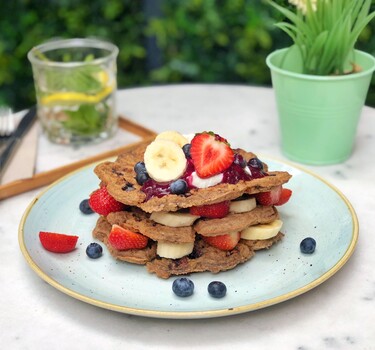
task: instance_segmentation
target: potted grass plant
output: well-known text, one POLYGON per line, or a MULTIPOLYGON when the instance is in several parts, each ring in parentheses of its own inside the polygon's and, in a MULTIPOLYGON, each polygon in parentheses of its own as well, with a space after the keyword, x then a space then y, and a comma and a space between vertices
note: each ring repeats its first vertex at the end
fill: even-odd
POLYGON ((375 60, 373 55, 354 49, 359 36, 365 27, 375 17, 375 12, 370 12, 371 0, 288 0, 294 8, 284 7, 271 0, 267 2, 282 13, 286 20, 276 25, 290 36, 293 42, 291 47, 272 52, 265 61, 270 69, 280 122, 282 150, 287 157, 298 162, 318 165, 339 163, 345 161, 352 153, 358 123, 375 67, 375 60))

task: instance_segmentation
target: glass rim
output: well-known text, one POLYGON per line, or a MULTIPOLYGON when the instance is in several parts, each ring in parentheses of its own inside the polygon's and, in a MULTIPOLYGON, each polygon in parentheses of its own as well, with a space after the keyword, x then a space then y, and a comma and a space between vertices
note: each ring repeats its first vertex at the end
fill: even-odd
POLYGON ((64 68, 67 67, 73 67, 80 66, 83 64, 98 64, 103 63, 111 59, 115 59, 120 51, 117 46, 111 42, 96 38, 75 38, 73 39, 59 39, 48 41, 33 47, 28 53, 27 56, 29 60, 32 64, 39 65, 64 68), (53 50, 67 48, 74 48, 76 47, 89 47, 97 49, 103 49, 108 51, 108 55, 102 57, 96 58, 91 61, 87 62, 81 61, 63 62, 51 61, 46 61, 39 58, 35 55, 34 51, 37 50, 44 53, 53 50))

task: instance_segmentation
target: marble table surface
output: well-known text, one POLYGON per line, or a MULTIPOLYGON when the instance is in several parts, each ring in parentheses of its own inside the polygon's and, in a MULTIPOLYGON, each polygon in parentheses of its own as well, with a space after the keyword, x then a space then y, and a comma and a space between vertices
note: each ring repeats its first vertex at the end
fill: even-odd
MULTIPOLYGON (((0 310, 0 341, 2 349, 204 349, 293 349, 297 350, 324 349, 375 349, 375 222, 374 218, 375 198, 375 188, 373 180, 375 173, 375 110, 365 106, 361 117, 354 150, 350 159, 341 164, 326 166, 303 166, 319 175, 338 188, 352 204, 358 216, 360 227, 359 241, 352 257, 336 274, 319 286, 304 294, 285 302, 252 312, 220 318, 189 320, 156 319, 123 314, 96 307, 73 298, 55 289, 40 278, 31 270, 20 251, 17 236, 20 219, 28 204, 42 189, 35 190, 4 200, 0 202, 0 235, 4 238, 1 243, 0 288, 1 297, 0 310)), ((273 91, 268 88, 232 85, 174 85, 120 90, 117 95, 119 113, 158 132, 165 130, 176 130, 186 133, 204 130, 214 130, 228 138, 233 145, 285 160, 280 150, 279 129, 273 91)), ((52 145, 40 134, 37 171, 43 171, 137 140, 136 136, 119 130, 114 138, 95 146, 88 146, 75 149, 64 146, 52 145)))

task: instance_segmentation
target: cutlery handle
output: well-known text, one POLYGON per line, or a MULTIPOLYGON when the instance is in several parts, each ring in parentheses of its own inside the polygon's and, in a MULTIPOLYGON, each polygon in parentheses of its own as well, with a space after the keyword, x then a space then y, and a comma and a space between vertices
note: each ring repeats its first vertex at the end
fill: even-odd
POLYGON ((6 147, 0 156, 0 179, 5 169, 7 161, 8 161, 15 150, 19 144, 20 138, 16 137, 13 137, 7 142, 6 147))

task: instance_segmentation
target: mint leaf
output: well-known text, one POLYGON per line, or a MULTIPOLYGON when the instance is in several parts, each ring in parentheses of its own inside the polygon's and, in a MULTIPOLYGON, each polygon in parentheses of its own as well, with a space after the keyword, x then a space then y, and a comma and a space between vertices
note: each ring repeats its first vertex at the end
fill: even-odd
MULTIPOLYGON (((100 66, 88 64, 96 58, 93 54, 88 54, 83 61, 87 63, 87 65, 76 67, 67 67, 63 68, 49 67, 45 68, 47 90, 58 91, 69 91, 89 93, 96 93, 102 88, 102 84, 96 75, 103 70, 100 66)), ((40 59, 47 62, 54 62, 45 55, 45 54, 34 48, 33 50, 35 55, 40 59)), ((62 62, 70 62, 71 58, 68 53, 67 56, 63 57, 62 62)))
POLYGON ((53 91, 68 91, 81 92, 90 94, 98 92, 102 87, 102 83, 94 76, 101 71, 101 68, 96 66, 90 65, 86 66, 78 67, 71 68, 61 69, 52 68, 46 71, 46 79, 48 90, 53 91))
POLYGON ((68 110, 64 112, 69 116, 69 119, 63 122, 63 127, 78 135, 87 135, 96 134, 102 130, 107 119, 108 112, 108 108, 104 108, 103 112, 99 112, 95 107, 95 105, 86 104, 82 104, 77 111, 70 111, 68 110))

